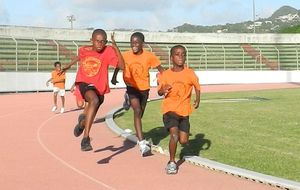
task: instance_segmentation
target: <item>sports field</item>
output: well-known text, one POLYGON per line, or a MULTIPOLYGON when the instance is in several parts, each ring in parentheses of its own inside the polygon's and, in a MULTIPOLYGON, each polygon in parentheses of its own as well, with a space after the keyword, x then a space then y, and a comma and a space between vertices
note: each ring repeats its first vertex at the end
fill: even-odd
MULTIPOLYGON (((265 90, 241 92, 211 93, 202 93, 200 107, 190 116, 191 127, 190 144, 184 147, 178 146, 177 156, 188 155, 196 155, 230 165, 266 174, 300 182, 300 116, 299 118, 300 108, 299 101, 300 89, 283 89, 279 90, 265 90)), ((145 133, 145 137, 151 139, 154 144, 160 145, 163 149, 167 149, 169 140, 168 133, 164 130, 160 110, 161 100, 148 103, 143 120, 143 129, 145 133)), ((121 128, 125 126, 133 126, 133 114, 131 110, 118 117, 114 120, 121 128)))

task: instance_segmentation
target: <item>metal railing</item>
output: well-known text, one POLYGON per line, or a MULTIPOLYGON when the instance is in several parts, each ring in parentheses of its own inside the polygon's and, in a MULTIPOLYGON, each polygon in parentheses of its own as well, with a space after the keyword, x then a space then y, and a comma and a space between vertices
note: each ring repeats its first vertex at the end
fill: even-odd
MULTIPOLYGON (((187 49, 187 64, 190 68, 204 70, 269 70, 273 69, 264 64, 265 59, 268 59, 273 63, 277 64, 276 70, 299 70, 299 44, 262 44, 250 46, 260 55, 252 55, 243 48, 241 44, 216 44, 196 43, 194 44, 181 44, 187 49), (264 49, 265 45, 274 48, 264 49)), ((7 71, 48 71, 53 69, 53 62, 60 61, 64 64, 69 62, 70 58, 63 51, 67 50, 71 52, 75 55, 78 55, 79 44, 85 43, 89 44, 89 41, 69 41, 69 42, 57 40, 48 40, 38 39, 21 39, 13 37, 6 37, 0 36, 0 66, 4 68, 7 71), (35 53, 35 58, 32 54, 35 53)), ((166 44, 150 43, 146 46, 155 53, 162 53, 165 55, 160 59, 167 67, 171 67, 170 58, 170 50, 173 44, 171 43, 166 44), (161 48, 153 48, 158 44, 161 48)), ((125 43, 128 47, 129 43, 119 42, 119 44, 125 43)))

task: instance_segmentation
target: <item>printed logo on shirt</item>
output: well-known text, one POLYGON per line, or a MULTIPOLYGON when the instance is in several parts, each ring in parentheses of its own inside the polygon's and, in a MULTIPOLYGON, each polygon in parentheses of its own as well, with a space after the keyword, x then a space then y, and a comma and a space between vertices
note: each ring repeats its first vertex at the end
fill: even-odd
POLYGON ((101 61, 98 59, 94 57, 87 57, 82 61, 81 65, 83 69, 83 72, 87 75, 85 76, 91 77, 95 76, 99 71, 101 66, 101 61))
POLYGON ((169 95, 172 99, 178 101, 182 99, 180 98, 183 98, 187 92, 187 90, 185 84, 181 81, 175 81, 172 85, 171 84, 172 88, 169 94, 169 95))
POLYGON ((143 66, 139 63, 137 62, 133 62, 135 63, 131 63, 129 66, 129 69, 132 76, 135 80, 138 79, 142 79, 143 77, 144 70, 143 66))

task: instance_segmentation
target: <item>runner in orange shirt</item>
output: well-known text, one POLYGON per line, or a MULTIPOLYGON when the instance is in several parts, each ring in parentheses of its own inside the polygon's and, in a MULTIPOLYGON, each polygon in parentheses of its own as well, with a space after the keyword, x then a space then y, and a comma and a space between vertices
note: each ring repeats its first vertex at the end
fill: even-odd
POLYGON ((166 170, 167 174, 177 174, 177 166, 175 161, 175 157, 177 145, 178 140, 180 144, 184 144, 188 143, 189 133, 190 129, 189 116, 192 112, 194 108, 197 109, 200 103, 200 85, 198 81, 198 78, 193 70, 185 67, 184 65, 186 60, 186 50, 182 45, 177 45, 171 48, 171 52, 170 58, 173 64, 173 67, 163 72, 160 78, 158 89, 158 94, 165 97, 162 103, 162 109, 164 126, 168 130, 170 135, 169 146, 170 159, 167 165, 166 170), (196 97, 192 108, 191 102, 191 98, 193 87, 195 91, 196 97))
MULTIPOLYGON (((123 79, 127 87, 125 98, 128 94, 128 97, 127 97, 134 112, 134 126, 136 131, 136 135, 138 139, 138 143, 142 157, 143 156, 149 155, 151 151, 151 147, 148 141, 145 140, 142 131, 142 119, 146 106, 149 94, 150 87, 150 83, 149 70, 152 68, 157 68, 159 72, 163 72, 164 69, 161 66, 160 60, 153 53, 143 49, 144 41, 144 35, 140 32, 136 32, 131 35, 130 42, 131 46, 131 50, 122 53, 125 63, 125 67, 123 73, 123 79)), ((115 84, 117 83, 116 77, 119 69, 116 69, 112 78, 112 83, 115 84)))
POLYGON ((52 112, 55 112, 57 109, 57 96, 58 94, 61 98, 62 106, 60 112, 60 113, 64 113, 65 109, 64 110, 65 100, 65 73, 61 74, 60 75, 61 69, 61 63, 57 61, 54 64, 55 69, 53 70, 51 74, 51 78, 46 82, 46 85, 49 86, 50 81, 53 85, 53 97, 54 105, 52 109, 52 112))
POLYGON ((87 103, 82 115, 81 113, 78 118, 78 123, 74 129, 74 135, 77 137, 84 133, 81 143, 81 151, 89 151, 93 149, 90 143, 90 138, 89 133, 97 112, 101 104, 103 103, 105 94, 111 92, 108 83, 108 70, 109 66, 115 67, 124 68, 124 64, 122 56, 118 48, 114 39, 114 32, 111 37, 112 45, 107 45, 107 35, 105 31, 101 29, 97 29, 93 31, 91 40, 92 46, 84 46, 80 47, 78 57, 74 58, 71 63, 66 66, 63 70, 63 72, 70 68, 74 64, 78 61, 80 62, 76 77, 75 83, 79 88, 79 90, 82 96, 87 103))

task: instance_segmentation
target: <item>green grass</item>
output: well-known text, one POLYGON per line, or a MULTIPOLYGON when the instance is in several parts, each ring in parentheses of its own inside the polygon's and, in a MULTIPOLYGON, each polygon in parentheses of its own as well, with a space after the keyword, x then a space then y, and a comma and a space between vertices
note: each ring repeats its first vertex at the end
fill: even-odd
MULTIPOLYGON (((285 89, 283 90, 274 90, 227 93, 208 93, 202 94, 200 107, 190 116, 191 128, 191 132, 189 146, 178 146, 177 153, 178 158, 180 154, 187 155, 196 155, 223 163, 266 174, 300 182, 300 107, 299 103, 300 93, 300 89, 285 89), (249 98, 249 101, 227 102, 219 101, 227 98, 249 98)), ((151 138, 154 144, 158 144, 167 150, 168 146, 168 133, 164 130, 160 110, 161 100, 148 103, 143 120, 143 130, 146 138, 151 138)), ((131 109, 121 117, 116 118, 116 123, 122 128, 128 128, 133 129, 133 114, 131 109)))

